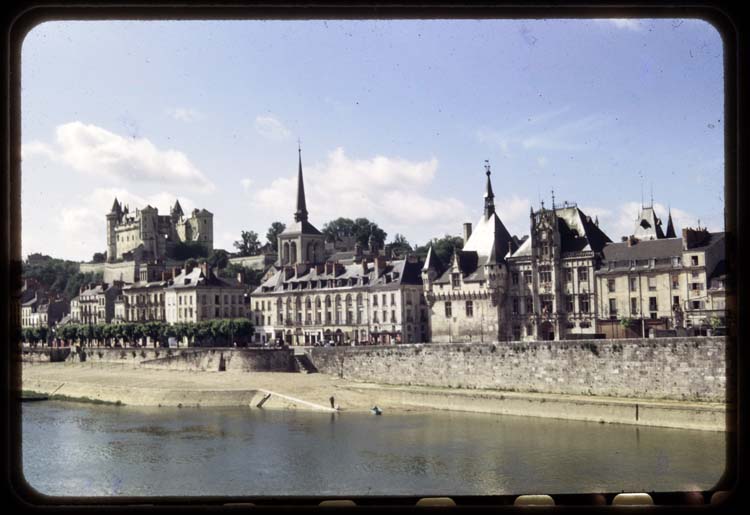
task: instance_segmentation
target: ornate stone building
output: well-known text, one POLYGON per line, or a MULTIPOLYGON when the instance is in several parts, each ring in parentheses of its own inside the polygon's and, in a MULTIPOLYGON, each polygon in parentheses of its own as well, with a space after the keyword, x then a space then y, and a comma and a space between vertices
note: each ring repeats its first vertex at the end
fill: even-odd
POLYGON ((430 247, 422 272, 425 295, 430 307, 430 329, 433 342, 492 341, 508 338, 509 326, 505 307, 508 269, 507 255, 518 248, 519 241, 510 235, 495 211, 494 196, 490 179, 491 172, 488 163, 485 167, 487 179, 484 200, 484 213, 472 231, 471 224, 464 224, 464 247, 453 254, 447 267, 443 267, 430 247))
POLYGON ((213 249, 213 214, 204 209, 194 209, 190 217, 186 217, 178 201, 176 201, 169 215, 159 215, 158 210, 149 205, 131 215, 127 206, 122 206, 115 198, 111 211, 106 215, 107 225, 107 258, 109 262, 123 259, 141 261, 150 261, 164 259, 167 255, 171 246, 179 242, 197 242, 206 247, 209 251, 213 249))
POLYGON ((325 259, 325 238, 308 220, 300 152, 298 170, 298 185, 294 220, 278 238, 279 266, 252 294, 252 319, 256 327, 256 343, 283 342, 290 345, 310 345, 326 343, 344 344, 354 342, 365 343, 390 343, 426 341, 428 337, 428 318, 422 290, 421 265, 415 257, 388 261, 373 248, 368 259, 364 256, 355 256, 345 264, 325 259))
POLYGON ((554 198, 552 209, 545 209, 543 203, 539 211, 530 211, 530 237, 507 259, 509 266, 507 307, 511 324, 511 340, 555 340, 596 333, 597 307, 594 274, 600 263, 604 246, 611 241, 598 226, 598 222, 593 220, 574 204, 565 203, 562 207, 554 206, 554 198))

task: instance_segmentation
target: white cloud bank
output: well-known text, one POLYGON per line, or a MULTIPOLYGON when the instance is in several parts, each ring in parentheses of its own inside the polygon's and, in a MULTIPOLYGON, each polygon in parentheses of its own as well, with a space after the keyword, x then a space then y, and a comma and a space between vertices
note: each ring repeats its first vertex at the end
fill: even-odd
POLYGON ((56 128, 54 145, 35 141, 23 144, 21 156, 25 159, 36 154, 64 164, 79 172, 94 176, 104 176, 118 183, 135 183, 144 182, 173 185, 200 191, 214 191, 214 185, 188 158, 184 153, 171 149, 161 150, 146 138, 126 138, 95 125, 75 121, 61 125, 56 128))
MULTIPOLYGON (((324 162, 303 167, 307 205, 311 222, 320 229, 327 222, 339 217, 355 218, 366 217, 388 232, 389 241, 396 233, 404 234, 412 243, 423 243, 429 238, 446 234, 460 234, 462 222, 469 220, 469 212, 461 201, 451 196, 432 197, 424 193, 435 178, 439 160, 411 161, 396 157, 378 156, 368 159, 351 159, 340 146, 329 153, 324 162)), ((253 211, 264 218, 288 223, 295 208, 297 182, 296 173, 288 177, 277 178, 268 185, 256 188, 251 195, 253 211)))
POLYGON ((191 108, 177 107, 175 108, 167 109, 167 113, 176 120, 188 123, 202 119, 202 114, 198 111, 191 108))
POLYGON ((279 141, 287 139, 291 134, 291 133, 280 120, 271 115, 260 115, 255 118, 255 129, 260 135, 268 139, 279 141))

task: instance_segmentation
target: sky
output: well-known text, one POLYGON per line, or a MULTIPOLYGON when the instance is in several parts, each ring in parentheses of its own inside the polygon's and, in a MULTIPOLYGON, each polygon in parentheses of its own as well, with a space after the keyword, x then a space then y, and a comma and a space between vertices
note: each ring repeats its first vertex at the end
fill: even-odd
POLYGON ((106 249, 106 219, 115 197, 134 210, 150 204, 166 215, 177 198, 186 211, 202 207, 214 213, 214 246, 231 251, 242 230, 255 230, 263 241, 271 222, 294 219, 298 148, 300 144, 310 222, 320 229, 335 217, 368 217, 388 233, 388 242, 399 232, 415 245, 446 234, 461 235, 463 222, 475 223, 482 216, 485 160, 489 160, 498 215, 513 235, 529 234, 529 211, 551 203, 576 202, 615 241, 632 232, 640 205, 652 203, 665 224, 669 208, 678 229, 700 225, 717 232, 724 229, 724 141, 723 48, 720 34, 710 23, 697 19, 525 20, 48 21, 30 30, 22 46, 22 255, 37 252, 81 262, 106 249))

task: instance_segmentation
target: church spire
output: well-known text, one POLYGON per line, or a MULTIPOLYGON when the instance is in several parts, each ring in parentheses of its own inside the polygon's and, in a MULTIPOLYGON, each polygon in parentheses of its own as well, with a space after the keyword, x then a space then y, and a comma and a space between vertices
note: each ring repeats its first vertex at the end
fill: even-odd
POLYGON ((495 213, 494 198, 494 192, 493 194, 490 178, 491 173, 490 169, 489 160, 485 160, 485 168, 487 177, 486 190, 484 197, 484 214, 486 219, 488 219, 495 213))
POLYGON ((301 147, 298 140, 298 151, 299 155, 298 170, 297 198, 296 211, 293 218, 298 222, 303 221, 307 221, 308 217, 308 212, 306 208, 306 204, 301 159, 301 147))
POLYGON ((667 228, 665 237, 668 238, 676 238, 676 234, 671 214, 671 207, 669 210, 667 228))

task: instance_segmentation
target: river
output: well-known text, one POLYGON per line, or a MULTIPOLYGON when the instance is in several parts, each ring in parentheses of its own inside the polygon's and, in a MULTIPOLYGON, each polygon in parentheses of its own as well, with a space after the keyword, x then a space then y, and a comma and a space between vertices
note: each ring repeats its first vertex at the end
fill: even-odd
POLYGON ((22 460, 25 479, 40 493, 56 496, 119 496, 212 495, 243 496, 290 495, 491 495, 534 493, 707 490, 717 482, 725 466, 725 433, 641 427, 573 421, 451 412, 388 412, 380 416, 358 413, 326 413, 248 409, 204 409, 144 408, 45 401, 22 405, 22 460))

